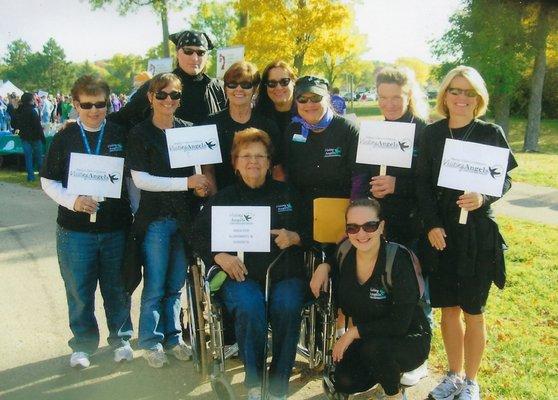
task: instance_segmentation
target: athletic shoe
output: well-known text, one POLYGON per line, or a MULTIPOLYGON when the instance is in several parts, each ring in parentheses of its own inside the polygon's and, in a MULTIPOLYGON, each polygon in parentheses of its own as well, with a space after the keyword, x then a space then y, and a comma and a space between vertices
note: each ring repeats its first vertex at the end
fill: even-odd
POLYGON ((133 359, 133 351, 130 345, 126 344, 114 350, 114 361, 118 363, 118 362, 125 361, 132 361, 133 359))
POLYGON ((248 395, 247 400, 261 400, 262 396, 261 391, 261 387, 254 387, 248 390, 248 395))
POLYGON ((170 353, 177 359, 183 361, 187 361, 191 358, 193 353, 192 352, 191 347, 184 343, 179 343, 179 344, 171 348, 170 353))
POLYGON ((413 386, 417 384, 420 380, 428 375, 428 371, 427 360, 424 363, 414 370, 406 372, 403 374, 400 381, 401 385, 408 386, 413 386))
POLYGON ((370 400, 407 400, 407 398, 405 392, 403 391, 397 394, 392 396, 389 396, 384 392, 383 387, 381 390, 375 389, 373 398, 372 396, 370 400))
POLYGON ((270 400, 287 400, 287 396, 286 395, 278 396, 273 395, 270 393, 269 392, 267 399, 270 400))
POLYGON ((168 360, 163 350, 161 349, 157 349, 155 350, 145 350, 143 355, 144 357, 147 361, 148 365, 154 368, 162 368, 166 362, 168 364, 168 360))
POLYGON ((206 278, 209 283, 210 292, 214 293, 218 291, 227 278, 228 276, 226 272, 222 270, 218 265, 213 265, 207 273, 207 278, 206 278))
POLYGON ((477 382, 474 381, 469 379, 465 379, 465 385, 466 385, 462 391, 459 395, 457 399, 460 400, 480 400, 480 388, 477 382))
POLYGON ((75 352, 71 354, 70 362, 70 366, 73 367, 78 367, 86 368, 90 366, 89 354, 88 354, 84 352, 75 352))
POLYGON ((463 379, 456 374, 449 371, 440 384, 433 389, 429 394, 429 399, 438 400, 451 400, 455 398, 465 387, 465 383, 463 379))

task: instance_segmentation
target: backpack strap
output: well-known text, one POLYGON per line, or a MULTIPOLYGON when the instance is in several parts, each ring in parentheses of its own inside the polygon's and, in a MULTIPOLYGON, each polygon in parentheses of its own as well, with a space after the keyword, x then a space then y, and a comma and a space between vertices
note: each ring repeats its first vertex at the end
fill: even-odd
POLYGON ((336 257, 339 269, 342 265, 344 261, 352 246, 352 245, 348 239, 349 238, 346 238, 338 245, 336 253, 336 257))
POLYGON ((395 257, 397 251, 399 246, 398 244, 391 242, 386 242, 386 258, 385 271, 381 277, 383 286, 388 294, 390 292, 393 285, 392 274, 395 257))

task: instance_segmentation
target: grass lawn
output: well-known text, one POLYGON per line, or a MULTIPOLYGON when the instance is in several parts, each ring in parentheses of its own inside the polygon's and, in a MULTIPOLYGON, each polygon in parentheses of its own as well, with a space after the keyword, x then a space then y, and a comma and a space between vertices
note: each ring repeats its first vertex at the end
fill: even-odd
POLYGON ((27 182, 27 173, 24 171, 17 171, 14 166, 0 168, 0 181, 11 183, 15 183, 20 184, 27 187, 40 189, 40 179, 36 172, 36 180, 33 182, 27 182))
MULTIPOLYGON (((488 342, 479 375, 479 380, 484 400, 508 399, 556 399, 553 388, 558 384, 558 295, 556 289, 558 278, 558 227, 531 223, 510 218, 498 217, 500 225, 510 249, 506 252, 507 268, 507 286, 502 292, 493 285, 488 303, 486 315, 488 331, 488 342)), ((447 369, 439 325, 435 333, 429 364, 440 371, 447 369)))

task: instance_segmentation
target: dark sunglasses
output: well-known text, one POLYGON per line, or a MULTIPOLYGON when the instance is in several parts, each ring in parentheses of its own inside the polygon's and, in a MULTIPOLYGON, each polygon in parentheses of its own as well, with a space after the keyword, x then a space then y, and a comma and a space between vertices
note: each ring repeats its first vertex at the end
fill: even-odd
POLYGON ((87 110, 92 109, 90 108, 95 107, 97 109, 103 109, 107 107, 107 103, 106 101, 102 101, 100 102, 94 102, 96 103, 88 102, 79 102, 80 108, 87 110))
POLYGON ((296 100, 298 103, 305 104, 309 102, 309 101, 313 103, 318 103, 322 101, 323 96, 322 96, 315 94, 314 95, 310 97, 306 97, 302 96, 303 95, 297 97, 296 100))
POLYGON ((193 55, 195 53, 198 55, 196 56, 202 57, 207 53, 206 50, 196 50, 188 48, 182 48, 182 49, 184 53, 185 54, 189 56, 193 55))
POLYGON ((239 83, 235 82, 230 82, 225 84, 225 86, 229 89, 235 89, 240 85, 241 88, 244 89, 252 89, 254 86, 255 85, 251 82, 243 82, 239 83))
POLYGON ((159 91, 154 94, 154 95, 157 100, 165 100, 169 95, 172 100, 179 100, 181 97, 181 92, 177 91, 166 92, 164 91, 159 91))
POLYGON ((360 231, 361 227, 365 232, 369 233, 373 233, 377 230, 379 226, 381 221, 377 220, 379 221, 368 221, 361 225, 352 223, 346 224, 346 230, 345 230, 347 234, 356 234, 360 231))
POLYGON ((454 88, 450 87, 446 90, 453 95, 458 95, 465 94, 466 97, 473 98, 478 96, 478 94, 476 90, 472 89, 466 89, 454 88))
POLYGON ((278 84, 283 87, 285 87, 289 85, 291 81, 291 79, 289 78, 283 78, 277 81, 275 80, 270 80, 266 82, 266 84, 269 88, 273 88, 277 87, 278 84))

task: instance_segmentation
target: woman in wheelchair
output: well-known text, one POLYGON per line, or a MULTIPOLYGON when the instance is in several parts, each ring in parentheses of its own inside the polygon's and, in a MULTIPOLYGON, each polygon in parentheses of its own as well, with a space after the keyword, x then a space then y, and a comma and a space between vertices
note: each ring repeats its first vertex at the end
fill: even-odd
POLYGON ((347 253, 318 266, 312 278, 310 286, 315 296, 319 295, 320 290, 326 288, 330 271, 335 275, 336 285, 334 289, 338 304, 346 316, 351 318, 353 324, 335 344, 332 356, 336 366, 333 378, 335 391, 349 394, 366 391, 378 383, 383 387, 388 399, 406 399, 400 385, 401 373, 417 368, 427 359, 430 348, 431 332, 429 324, 419 305, 419 287, 411 256, 404 248, 398 248, 392 265, 391 280, 386 279, 386 248, 388 244, 382 237, 385 222, 381 219, 380 206, 376 200, 363 199, 351 202, 346 212, 346 233, 352 246, 347 253), (391 285, 385 283, 391 281, 391 285))
POLYGON ((235 134, 231 154, 232 164, 238 179, 236 183, 218 192, 200 212, 193 231, 193 243, 198 253, 207 265, 217 265, 228 274, 218 293, 228 311, 234 318, 235 333, 239 348, 239 355, 244 364, 246 373, 245 382, 250 400, 260 399, 265 347, 268 331, 267 314, 272 328, 272 360, 269 372, 269 399, 285 399, 288 391, 288 382, 294 363, 301 322, 301 312, 306 291, 304 276, 302 243, 307 242, 300 230, 300 220, 296 194, 284 183, 273 180, 270 173, 272 150, 270 138, 265 132, 254 128, 248 128, 235 134), (244 262, 234 254, 211 252, 211 206, 239 206, 269 206, 271 210, 271 253, 244 253, 244 262), (288 249, 271 271, 271 288, 268 305, 265 304, 264 289, 267 268, 283 249, 288 249))

